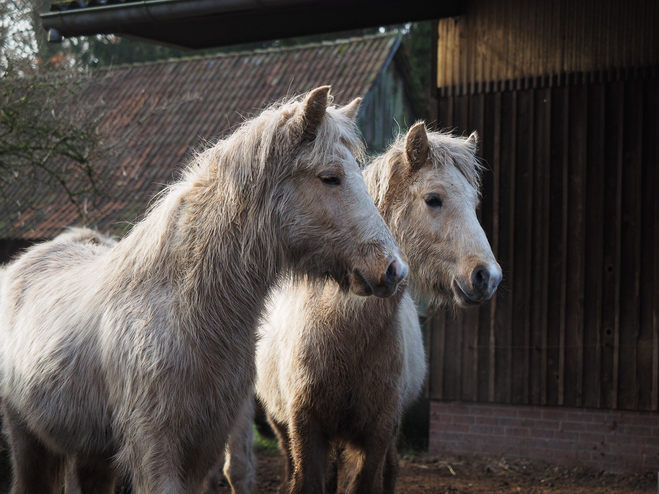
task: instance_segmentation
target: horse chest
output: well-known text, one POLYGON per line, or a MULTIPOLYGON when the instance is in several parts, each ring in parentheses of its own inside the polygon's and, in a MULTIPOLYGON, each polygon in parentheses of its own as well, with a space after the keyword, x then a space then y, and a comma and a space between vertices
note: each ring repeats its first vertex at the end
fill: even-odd
POLYGON ((395 376, 383 374, 380 369, 366 366, 356 367, 345 367, 334 373, 325 374, 325 379, 317 382, 314 390, 310 390, 309 395, 315 411, 314 415, 319 418, 328 434, 339 437, 348 437, 362 433, 379 421, 395 414, 398 407, 400 388, 399 380, 395 376))

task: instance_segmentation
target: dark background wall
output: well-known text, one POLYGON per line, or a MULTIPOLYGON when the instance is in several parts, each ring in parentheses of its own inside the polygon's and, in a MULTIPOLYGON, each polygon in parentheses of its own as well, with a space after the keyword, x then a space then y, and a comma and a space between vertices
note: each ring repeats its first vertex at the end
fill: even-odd
POLYGON ((430 341, 431 364, 429 396, 439 399, 657 410, 659 380, 659 205, 658 139, 659 81, 656 70, 625 73, 574 74, 569 77, 516 81, 493 85, 489 91, 440 97, 438 110, 440 126, 466 132, 476 129, 481 137, 481 155, 488 170, 484 175, 481 220, 504 271, 504 280, 493 301, 480 309, 452 315, 441 311, 431 322, 430 341))
POLYGON ((466 134, 476 129, 481 137, 481 153, 485 167, 481 220, 504 271, 504 280, 494 299, 483 308, 454 315, 440 311, 430 322, 429 341, 430 360, 429 395, 433 399, 639 410, 659 410, 659 206, 655 191, 659 190, 658 149, 659 115, 659 4, 643 0, 600 2, 478 0, 469 2, 462 17, 438 20, 436 31, 437 126, 466 134))

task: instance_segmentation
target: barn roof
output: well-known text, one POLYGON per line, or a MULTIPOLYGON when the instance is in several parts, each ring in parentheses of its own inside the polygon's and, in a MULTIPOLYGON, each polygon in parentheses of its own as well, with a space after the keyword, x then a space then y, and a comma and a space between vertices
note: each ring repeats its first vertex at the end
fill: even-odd
POLYGON ((118 67, 94 71, 92 82, 82 95, 79 105, 88 105, 101 115, 101 129, 108 152, 99 163, 99 192, 94 201, 84 205, 88 213, 82 220, 76 207, 70 203, 64 194, 39 194, 31 199, 25 190, 10 190, 9 212, 0 219, 0 238, 19 238, 36 239, 53 237, 67 226, 85 223, 105 232, 120 234, 145 210, 153 197, 164 185, 173 181, 190 156, 190 151, 228 133, 247 117, 256 113, 268 103, 326 84, 332 84, 335 104, 343 104, 358 96, 364 97, 390 62, 400 43, 399 37, 390 35, 377 35, 288 48, 269 49, 118 67))

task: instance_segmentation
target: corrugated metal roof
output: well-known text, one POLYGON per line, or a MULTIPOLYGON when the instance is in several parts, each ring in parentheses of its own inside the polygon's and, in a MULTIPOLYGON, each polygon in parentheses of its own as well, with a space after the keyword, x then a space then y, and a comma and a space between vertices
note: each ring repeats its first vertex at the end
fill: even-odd
POLYGON ((145 210, 153 196, 176 177, 176 173, 186 164, 190 149, 200 148, 205 142, 227 134, 247 117, 256 113, 266 105, 287 96, 303 92, 321 85, 332 84, 335 104, 344 104, 358 96, 365 97, 396 45, 396 36, 379 35, 289 48, 273 49, 118 67, 93 73, 94 82, 84 93, 79 104, 88 105, 103 114, 101 130, 111 152, 95 167, 100 173, 100 194, 93 205, 87 205, 88 214, 83 220, 64 194, 40 198, 28 209, 25 204, 33 202, 24 197, 25 192, 12 194, 22 205, 10 201, 8 214, 0 224, 0 238, 51 238, 67 226, 84 223, 118 235, 145 210))

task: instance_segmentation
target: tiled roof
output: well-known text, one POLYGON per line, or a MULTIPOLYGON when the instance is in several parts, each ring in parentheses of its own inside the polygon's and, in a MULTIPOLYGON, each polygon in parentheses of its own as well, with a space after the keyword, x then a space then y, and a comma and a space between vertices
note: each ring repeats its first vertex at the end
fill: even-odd
MULTIPOLYGON (((269 103, 326 84, 332 84, 335 104, 343 104, 358 96, 365 96, 397 45, 395 36, 382 35, 287 48, 282 48, 118 67, 94 72, 93 82, 83 95, 81 103, 93 106, 103 113, 101 128, 105 141, 112 144, 112 151, 99 163, 101 192, 83 222, 105 232, 120 234, 144 212, 153 196, 167 183, 171 183, 190 156, 189 150, 198 148, 205 142, 226 134, 246 117, 252 115, 269 103)), ((51 238, 67 226, 83 223, 76 209, 63 194, 39 199, 34 207, 26 208, 24 197, 10 203, 10 209, 0 222, 0 238, 51 238)))

